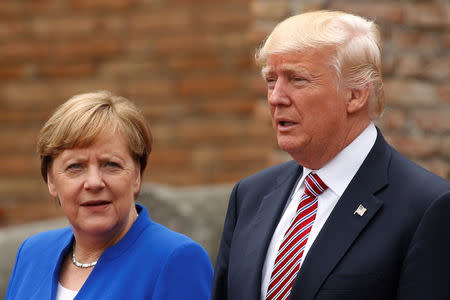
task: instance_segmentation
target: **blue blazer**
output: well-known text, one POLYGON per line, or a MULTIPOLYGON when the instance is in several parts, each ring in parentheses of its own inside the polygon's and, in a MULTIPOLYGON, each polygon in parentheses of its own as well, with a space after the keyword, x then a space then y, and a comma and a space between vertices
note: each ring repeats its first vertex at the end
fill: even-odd
MULTIPOLYGON (((450 299, 450 183, 411 162, 389 146, 379 132, 374 146, 333 210, 306 257, 295 281, 289 299, 351 300, 428 299, 433 300, 450 299), (362 216, 353 213, 360 204, 368 209, 362 216)), ((231 195, 215 270, 212 296, 214 300, 236 299, 259 300, 261 296, 262 269, 270 241, 292 190, 303 170, 294 160, 262 171, 237 183, 231 195)))
MULTIPOLYGON (((116 244, 105 251, 94 268, 75 299, 176 299, 209 299, 211 283, 213 274, 209 256, 202 247, 184 235, 174 232, 151 220, 144 206, 137 205, 139 216, 125 236, 116 244)), ((42 233, 27 239, 21 246, 18 252, 15 265, 10 280, 6 295, 6 300, 40 299, 55 299, 61 263, 64 258, 71 250, 73 235, 71 228, 65 228, 42 233)))

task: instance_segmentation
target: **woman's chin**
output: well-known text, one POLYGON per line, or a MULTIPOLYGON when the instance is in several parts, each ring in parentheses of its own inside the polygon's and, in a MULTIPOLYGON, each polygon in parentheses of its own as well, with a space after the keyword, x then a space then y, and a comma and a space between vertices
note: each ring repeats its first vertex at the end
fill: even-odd
POLYGON ((73 224, 74 231, 76 231, 81 234, 86 234, 91 236, 98 235, 104 236, 109 234, 115 235, 115 231, 118 231, 120 227, 119 227, 117 222, 103 218, 97 218, 93 220, 86 220, 81 224, 73 224))

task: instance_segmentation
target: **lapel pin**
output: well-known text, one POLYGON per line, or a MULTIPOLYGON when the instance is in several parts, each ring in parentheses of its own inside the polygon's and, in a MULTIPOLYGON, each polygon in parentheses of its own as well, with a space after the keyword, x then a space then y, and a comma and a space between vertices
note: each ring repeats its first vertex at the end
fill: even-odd
POLYGON ((358 214, 359 216, 363 216, 364 214, 367 210, 361 203, 356 210, 355 209, 354 214, 358 214))

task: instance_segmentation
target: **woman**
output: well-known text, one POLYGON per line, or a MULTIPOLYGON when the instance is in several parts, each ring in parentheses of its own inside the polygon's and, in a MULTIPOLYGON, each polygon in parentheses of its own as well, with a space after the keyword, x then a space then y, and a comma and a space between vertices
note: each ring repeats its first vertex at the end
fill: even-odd
POLYGON ((38 148, 41 158, 41 172, 51 195, 59 201, 61 207, 71 226, 67 228, 42 233, 27 239, 20 247, 7 291, 6 299, 195 299, 209 299, 212 276, 212 268, 207 254, 202 247, 187 237, 174 232, 152 221, 145 208, 135 203, 140 190, 141 180, 151 148, 152 138, 144 117, 130 101, 107 92, 78 94, 59 107, 42 128, 38 141, 38 148))

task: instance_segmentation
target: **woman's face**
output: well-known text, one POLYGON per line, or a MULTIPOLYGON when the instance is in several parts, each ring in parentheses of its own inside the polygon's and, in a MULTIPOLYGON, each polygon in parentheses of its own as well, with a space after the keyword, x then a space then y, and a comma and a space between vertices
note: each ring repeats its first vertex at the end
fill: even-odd
POLYGON ((62 209, 71 224, 76 237, 81 235, 106 238, 113 244, 121 239, 129 229, 136 218, 136 212, 134 204, 135 197, 140 189, 141 178, 138 164, 133 160, 124 137, 120 135, 108 134, 98 136, 93 144, 85 148, 79 148, 67 149, 60 153, 53 161, 47 175, 50 194, 59 199, 62 209))

